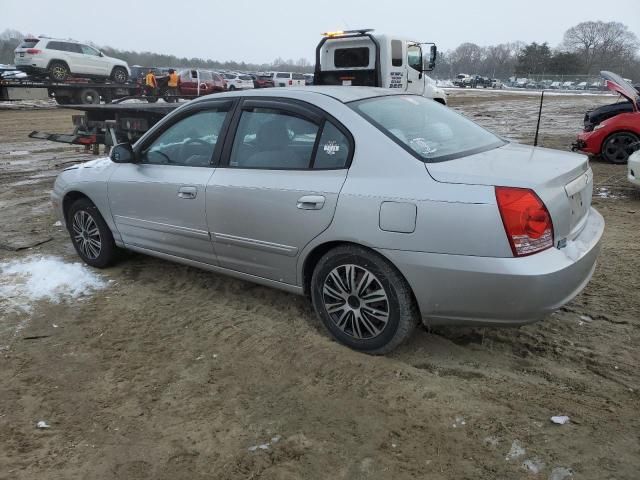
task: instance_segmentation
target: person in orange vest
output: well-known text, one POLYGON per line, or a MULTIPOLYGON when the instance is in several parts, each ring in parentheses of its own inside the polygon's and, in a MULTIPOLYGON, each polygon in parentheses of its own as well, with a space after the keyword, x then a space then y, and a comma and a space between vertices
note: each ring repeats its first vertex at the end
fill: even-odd
POLYGON ((145 78, 145 87, 144 91, 146 96, 151 96, 156 95, 157 83, 156 77, 151 69, 150 69, 147 74, 145 78))
POLYGON ((179 92, 180 78, 174 69, 170 69, 169 71, 167 87, 169 101, 178 102, 179 92))

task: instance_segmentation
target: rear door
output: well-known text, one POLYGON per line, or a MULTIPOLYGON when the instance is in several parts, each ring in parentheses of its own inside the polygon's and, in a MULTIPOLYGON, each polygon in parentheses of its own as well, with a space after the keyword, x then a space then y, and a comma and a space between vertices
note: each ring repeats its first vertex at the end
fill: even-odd
POLYGON ((216 264, 215 254, 208 231, 206 215, 206 186, 214 170, 213 165, 221 151, 222 141, 217 141, 224 135, 225 121, 232 104, 230 100, 205 103, 184 111, 138 148, 140 163, 120 164, 109 180, 108 193, 114 222, 125 244, 209 264, 216 264))
POLYGON ((246 99, 236 113, 224 149, 222 165, 216 169, 208 184, 206 208, 208 223, 220 265, 229 269, 289 284, 296 284, 296 264, 299 254, 308 243, 330 225, 335 211, 338 196, 346 177, 353 150, 353 140, 348 131, 334 121, 328 120, 320 110, 293 101, 246 99))

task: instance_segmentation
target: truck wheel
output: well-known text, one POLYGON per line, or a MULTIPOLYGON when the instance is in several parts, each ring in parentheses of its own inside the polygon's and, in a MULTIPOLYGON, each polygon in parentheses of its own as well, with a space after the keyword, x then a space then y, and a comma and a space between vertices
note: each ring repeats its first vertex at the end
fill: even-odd
POLYGON ((412 333, 419 321, 419 312, 410 288, 403 276, 392 264, 376 253, 358 246, 349 245, 338 247, 326 253, 320 260, 314 269, 311 281, 311 295, 314 309, 327 329, 335 339, 353 349, 372 354, 382 354, 390 352, 408 338, 412 333))
POLYGON ((65 96, 55 96, 55 101, 56 99, 57 104, 62 105, 68 105, 72 103, 71 101, 71 97, 65 96))
POLYGON ((626 164, 630 155, 633 153, 634 149, 632 145, 640 140, 638 136, 629 132, 618 132, 620 133, 615 133, 608 137, 603 144, 601 154, 603 158, 609 162, 616 164, 626 164))
POLYGON ((128 78, 128 73, 126 69, 122 67, 114 67, 113 72, 112 70, 111 78, 117 83, 122 84, 127 82, 128 78))
POLYGON ((69 76, 70 72, 68 66, 64 62, 58 61, 54 61, 49 64, 48 72, 52 80, 61 82, 65 80, 69 76))
POLYGON ((87 88, 80 91, 77 97, 79 104, 100 104, 100 95, 98 91, 90 88, 87 88))

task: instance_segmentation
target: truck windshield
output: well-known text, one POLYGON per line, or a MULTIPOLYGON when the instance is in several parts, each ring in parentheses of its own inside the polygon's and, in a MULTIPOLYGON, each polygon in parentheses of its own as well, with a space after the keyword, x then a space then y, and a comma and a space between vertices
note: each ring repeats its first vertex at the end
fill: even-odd
POLYGON ((388 136, 419 159, 426 162, 437 162, 450 160, 500 147, 506 143, 497 136, 452 110, 424 97, 412 95, 391 95, 352 102, 348 105, 388 136))

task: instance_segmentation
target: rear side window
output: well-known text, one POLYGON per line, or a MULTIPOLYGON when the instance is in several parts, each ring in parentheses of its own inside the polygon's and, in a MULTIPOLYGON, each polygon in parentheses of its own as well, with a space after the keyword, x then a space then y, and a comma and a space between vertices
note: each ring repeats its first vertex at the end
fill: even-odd
POLYGON ((241 75, 239 78, 242 80, 253 80, 253 78, 251 76, 247 75, 241 75))
POLYGON ((284 169, 295 170, 306 169, 310 166, 317 134, 319 129, 318 125, 306 119, 285 111, 263 108, 255 108, 250 110, 243 111, 237 129, 230 158, 229 166, 239 168, 270 169, 284 169))
POLYGON ((357 48, 348 48, 336 49, 334 53, 334 64, 336 68, 369 67, 369 53, 370 51, 368 47, 359 47, 357 48))
POLYGON ((401 40, 392 40, 391 43, 392 62, 392 66, 397 67, 401 67, 403 63, 402 44, 401 40))
POLYGON ((350 152, 349 140, 340 130, 331 123, 326 121, 319 142, 313 167, 315 169, 338 169, 345 168, 347 164, 350 152))
POLYGON ((40 41, 37 39, 24 39, 20 45, 19 44, 18 48, 32 48, 40 41))

